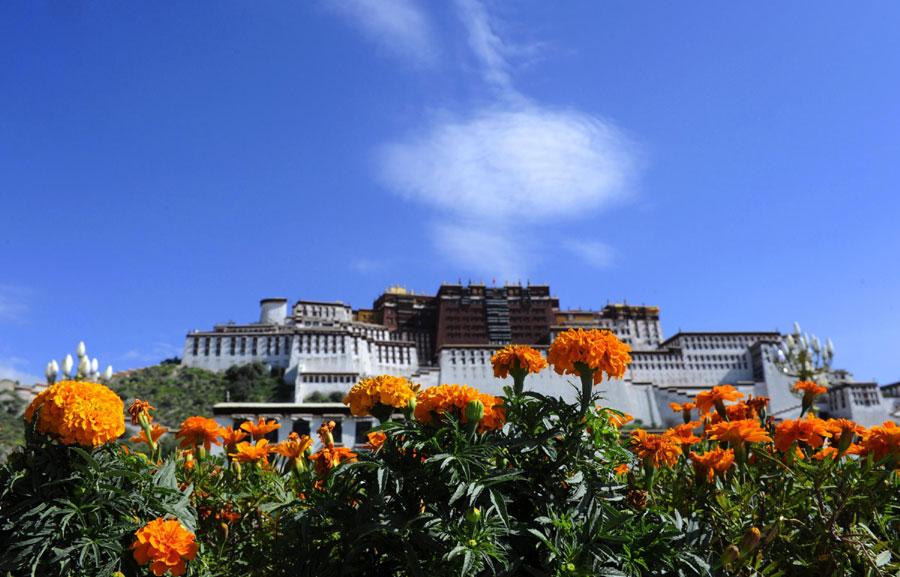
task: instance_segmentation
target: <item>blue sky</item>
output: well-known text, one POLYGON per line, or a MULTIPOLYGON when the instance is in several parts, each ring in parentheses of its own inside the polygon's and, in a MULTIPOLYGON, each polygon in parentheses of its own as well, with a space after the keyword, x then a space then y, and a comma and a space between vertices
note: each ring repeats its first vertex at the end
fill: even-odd
POLYGON ((302 2, 0 2, 0 375, 31 381, 85 339, 89 354, 118 370, 151 364, 180 353, 186 332, 230 320, 256 321, 259 298, 339 300, 364 308, 391 283, 433 293, 443 280, 548 282, 564 307, 599 308, 609 300, 661 305, 663 330, 789 330, 793 322, 836 344, 836 364, 882 384, 900 380, 897 223, 900 216, 900 5, 894 2, 689 3, 373 0, 302 2))

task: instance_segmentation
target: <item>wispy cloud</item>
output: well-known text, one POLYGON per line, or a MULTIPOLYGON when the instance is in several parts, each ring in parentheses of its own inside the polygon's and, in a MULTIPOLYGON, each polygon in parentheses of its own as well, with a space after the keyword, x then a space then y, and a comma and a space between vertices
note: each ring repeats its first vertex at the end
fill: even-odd
POLYGON ((372 42, 384 49, 393 56, 422 67, 432 66, 436 61, 438 52, 434 41, 433 26, 428 17, 413 0, 326 0, 325 5, 356 27, 372 42))
POLYGON ((36 383, 42 383, 47 382, 45 378, 29 372, 19 367, 27 366, 27 361, 14 357, 0 359, 0 379, 8 379, 18 381, 20 385, 30 386, 36 383))
POLYGON ((594 268, 603 269, 611 267, 614 263, 618 252, 611 246, 601 242, 589 241, 571 240, 563 243, 563 247, 576 255, 582 261, 586 264, 594 268))
POLYGON ((356 272, 366 274, 385 270, 386 265, 382 260, 373 259, 359 258, 350 262, 350 268, 356 272))
POLYGON ((10 285, 0 285, 0 322, 21 323, 25 321, 27 310, 28 312, 27 299, 27 292, 24 288, 10 285))

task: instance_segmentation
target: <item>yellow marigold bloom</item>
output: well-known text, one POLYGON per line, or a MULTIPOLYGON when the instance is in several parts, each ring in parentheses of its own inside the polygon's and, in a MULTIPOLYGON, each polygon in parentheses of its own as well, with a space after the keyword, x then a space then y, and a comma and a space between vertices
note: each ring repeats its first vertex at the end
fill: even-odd
POLYGON ((306 435, 300 437, 296 432, 292 432, 287 440, 280 443, 271 449, 271 452, 287 457, 289 459, 300 459, 311 446, 312 442, 311 438, 306 435))
POLYGON ((230 424, 227 427, 223 428, 220 434, 223 446, 233 451, 237 444, 247 437, 249 433, 239 430, 234 430, 230 424))
POLYGON ((152 421, 152 417, 148 411, 156 409, 150 405, 149 402, 136 399, 131 405, 127 411, 131 418, 131 425, 137 425, 139 417, 142 414, 146 416, 148 422, 152 421))
POLYGON ((801 419, 784 421, 777 426, 775 434, 775 445, 781 452, 787 452, 794 442, 802 441, 814 448, 823 446, 824 438, 832 436, 825 421, 810 414, 805 419, 801 419))
POLYGON ((687 446, 701 442, 703 440, 694 434, 694 423, 690 423, 679 425, 669 429, 663 433, 663 436, 668 437, 676 441, 683 446, 687 446))
POLYGON ((509 375, 511 371, 524 371, 527 373, 538 373, 549 365, 547 361, 541 356, 540 352, 526 345, 508 345, 494 354, 491 358, 491 363, 493 367, 495 377, 500 379, 505 378, 509 375))
POLYGON ((752 443, 757 442, 772 441, 758 421, 754 419, 746 419, 744 420, 718 423, 710 426, 707 432, 708 439, 724 442, 730 442, 736 448, 743 447, 744 443, 752 443))
POLYGON ((282 426, 273 419, 267 422, 260 416, 256 425, 251 422, 246 422, 241 424, 240 428, 249 433, 254 441, 262 439, 269 433, 280 428, 282 426))
POLYGON ((548 356, 548 360, 558 374, 571 374, 580 375, 580 371, 576 364, 584 365, 591 371, 594 385, 599 384, 605 372, 608 379, 622 378, 631 359, 629 353, 631 349, 629 345, 622 343, 611 331, 594 329, 587 331, 580 329, 570 329, 559 334, 551 345, 548 356))
POLYGON ((367 433, 367 437, 369 442, 363 447, 371 451, 376 451, 382 447, 386 440, 386 434, 382 431, 375 431, 367 433))
POLYGON ((217 438, 223 433, 223 428, 219 426, 215 420, 206 418, 201 416, 194 416, 187 419, 183 422, 179 431, 176 435, 176 439, 181 439, 180 446, 184 448, 195 446, 203 445, 208 452, 212 444, 221 445, 217 438))
POLYGON ((735 458, 734 450, 730 449, 723 449, 718 448, 703 454, 699 454, 691 452, 689 456, 696 474, 700 476, 706 476, 708 482, 712 482, 716 473, 724 476, 733 463, 735 458))
POLYGON ((71 381, 62 381, 53 385, 36 396, 25 412, 25 420, 32 423, 36 412, 40 409, 36 427, 37 431, 57 439, 64 444, 76 444, 84 446, 97 446, 116 439, 125 432, 123 401, 111 390, 102 384, 71 381))
POLYGON ((817 385, 816 383, 809 381, 798 381, 792 389, 792 391, 802 391, 806 394, 810 394, 814 395, 823 394, 827 392, 827 388, 817 385))
POLYGON ((158 518, 136 532, 136 541, 131 545, 130 549, 134 550, 134 558, 139 565, 143 565, 149 562, 151 571, 158 577, 170 571, 173 576, 184 575, 186 568, 185 560, 193 560, 198 550, 194 534, 183 527, 178 520, 158 518))
POLYGON ((484 406, 484 414, 478 425, 478 431, 482 432, 499 428, 505 423, 505 411, 502 405, 502 399, 486 394, 479 393, 478 389, 459 384, 447 384, 426 389, 419 393, 414 415, 416 419, 424 424, 436 424, 435 417, 448 412, 459 415, 461 422, 466 423, 465 409, 469 402, 480 399, 484 406))
POLYGON ((343 401, 344 405, 349 405, 351 414, 358 417, 373 415, 372 410, 378 403, 388 407, 405 408, 415 397, 420 385, 411 385, 405 378, 387 375, 364 379, 353 386, 343 401))
POLYGON ((309 457, 314 463, 316 471, 320 475, 326 473, 343 462, 352 462, 356 460, 357 455, 347 448, 343 447, 334 447, 330 448, 326 447, 315 453, 309 457))
POLYGON ((862 433, 862 439, 860 443, 866 451, 874 454, 874 459, 877 461, 889 454, 894 455, 900 455, 900 428, 892 421, 888 421, 879 426, 874 426, 862 433))
POLYGON ((695 403, 701 415, 710 412, 714 406, 718 411, 724 411, 724 401, 737 401, 746 395, 735 390, 733 386, 729 385, 714 386, 711 391, 706 391, 696 394, 695 403))
POLYGON ((272 447, 268 446, 269 441, 266 439, 259 439, 254 446, 249 442, 240 442, 236 447, 236 453, 228 453, 234 460, 243 463, 253 463, 261 461, 264 465, 268 463, 267 455, 272 451, 272 447))
POLYGON ((652 463, 654 467, 659 467, 661 462, 666 465, 670 466, 674 466, 677 462, 678 457, 681 453, 678 440, 672 438, 648 433, 641 429, 637 429, 631 432, 630 446, 631 450, 636 453, 646 463, 652 463))
POLYGON ((145 431, 141 430, 138 436, 134 436, 130 438, 131 441, 137 443, 142 442, 151 445, 157 442, 162 435, 170 430, 157 424, 154 424, 151 428, 151 439, 148 440, 145 431))

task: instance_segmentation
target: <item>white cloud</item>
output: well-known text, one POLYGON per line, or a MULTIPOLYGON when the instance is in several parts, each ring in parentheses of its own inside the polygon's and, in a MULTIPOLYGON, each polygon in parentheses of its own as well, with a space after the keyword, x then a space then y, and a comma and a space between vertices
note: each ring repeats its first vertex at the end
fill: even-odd
POLYGON ((477 273, 489 278, 495 277, 500 281, 512 281, 522 278, 530 265, 534 265, 535 252, 531 242, 517 231, 500 224, 486 224, 475 221, 465 222, 435 222, 433 228, 433 241, 438 250, 449 260, 465 268, 466 273, 477 273))
POLYGON ((343 17, 356 27, 371 41, 387 50, 394 56, 424 67, 433 65, 436 60, 437 50, 433 40, 432 26, 429 19, 413 0, 326 0, 325 5, 343 17))
POLYGON ((28 309, 26 302, 26 290, 20 287, 9 285, 0 285, 0 322, 20 323, 25 321, 25 314, 28 309))
POLYGON ((564 248, 572 252, 588 265, 597 268, 608 268, 612 266, 617 256, 617 251, 610 246, 602 242, 570 240, 563 244, 564 248))
POLYGON ((508 48, 503 41, 493 30, 489 16, 483 4, 476 0, 457 0, 460 16, 468 31, 468 40, 470 48, 482 65, 482 73, 485 80, 488 84, 505 91, 513 91, 507 58, 508 48))
POLYGON ((31 373, 16 367, 19 365, 27 365, 28 363, 22 359, 13 357, 9 358, 0 359, 0 379, 8 379, 18 381, 20 385, 29 386, 39 383, 46 383, 46 378, 31 373))
POLYGON ((356 272, 366 274, 384 270, 386 267, 385 262, 375 259, 358 258, 350 262, 350 268, 356 272))

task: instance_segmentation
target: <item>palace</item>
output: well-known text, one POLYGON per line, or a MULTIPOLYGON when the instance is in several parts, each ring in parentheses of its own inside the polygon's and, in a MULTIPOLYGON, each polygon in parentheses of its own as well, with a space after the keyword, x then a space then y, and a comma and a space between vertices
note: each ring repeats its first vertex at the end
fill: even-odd
MULTIPOLYGON (((607 405, 633 415, 640 426, 657 428, 681 423, 681 417, 671 411, 668 404, 689 402, 698 392, 729 383, 747 395, 770 397, 771 412, 778 420, 798 417, 801 399, 789 391, 794 382, 775 365, 775 348, 784 336, 777 332, 681 332, 664 339, 658 307, 609 303, 599 310, 562 310, 547 285, 489 287, 482 284, 442 284, 435 295, 418 294, 401 287, 391 287, 374 301, 372 308, 355 310, 340 302, 298 301, 289 308, 287 298, 262 299, 259 323, 215 326, 212 331, 194 331, 187 335, 182 365, 219 371, 235 365, 258 361, 285 368, 285 381, 294 386, 294 404, 252 406, 223 403, 216 406, 216 412, 239 420, 257 415, 274 415, 301 421, 294 429, 304 431, 317 425, 305 400, 312 394, 346 393, 359 379, 384 374, 400 375, 426 387, 446 383, 466 384, 496 395, 512 381, 495 379, 489 358, 504 344, 530 344, 545 355, 554 336, 572 327, 608 329, 632 347, 632 362, 623 379, 599 384, 607 405)), ((819 404, 823 414, 851 419, 869 427, 894 417, 896 396, 884 395, 876 383, 856 383, 849 372, 835 369, 829 376, 830 388, 819 404)), ((575 379, 547 370, 526 379, 526 388, 575 400, 575 379)), ((333 418, 347 414, 340 404, 327 408, 333 418)), ((344 431, 360 443, 360 426, 356 432, 344 431)))

